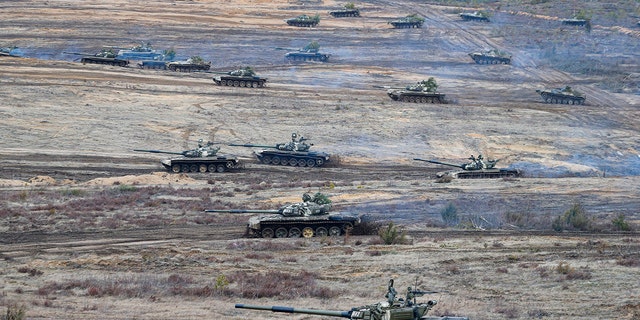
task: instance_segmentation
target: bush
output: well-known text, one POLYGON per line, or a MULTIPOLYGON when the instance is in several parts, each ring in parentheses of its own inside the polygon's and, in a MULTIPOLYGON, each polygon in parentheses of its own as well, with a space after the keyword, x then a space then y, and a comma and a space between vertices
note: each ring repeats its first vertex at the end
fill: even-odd
POLYGON ((407 244, 408 242, 406 236, 406 232, 402 226, 397 226, 391 221, 386 228, 379 229, 379 235, 385 244, 389 245, 394 244, 407 244))
POLYGON ((448 205, 440 212, 443 220, 446 225, 451 226, 457 225, 459 222, 459 218, 457 213, 457 209, 453 203, 448 203, 448 205))
POLYGON ((560 231, 569 229, 585 231, 591 229, 591 222, 581 204, 575 202, 569 210, 565 211, 563 215, 559 216, 552 222, 552 226, 555 231, 560 231))
POLYGON ((26 318, 26 310, 24 305, 20 305, 20 306, 13 304, 14 305, 9 305, 7 308, 6 314, 0 316, 0 320, 21 320, 26 318))
POLYGON ((628 223, 625 221, 625 217, 624 214, 620 213, 612 220, 612 223, 615 229, 621 231, 630 231, 630 227, 628 223))

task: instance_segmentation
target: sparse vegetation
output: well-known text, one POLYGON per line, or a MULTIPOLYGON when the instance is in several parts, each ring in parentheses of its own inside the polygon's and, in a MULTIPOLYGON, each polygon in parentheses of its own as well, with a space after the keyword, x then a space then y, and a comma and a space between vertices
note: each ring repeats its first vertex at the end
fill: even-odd
POLYGON ((442 219, 446 225, 451 226, 457 225, 459 223, 459 219, 456 206, 453 203, 449 202, 446 207, 441 210, 440 214, 442 218, 442 219))
POLYGON ((21 320, 26 319, 26 308, 24 305, 10 304, 7 308, 6 313, 1 316, 0 315, 0 320, 21 320))
POLYGON ((383 242, 388 245, 395 244, 408 244, 408 240, 406 236, 406 232, 404 229, 404 227, 395 225, 393 222, 389 222, 387 226, 380 229, 379 231, 379 235, 383 242))
POLYGON ((612 221, 613 226, 615 230, 622 231, 629 231, 631 230, 630 225, 626 222, 624 214, 618 214, 612 221))
POLYGON ((553 229, 557 231, 568 230, 578 230, 585 231, 591 229, 591 221, 587 215, 582 205, 578 203, 574 203, 570 209, 566 211, 555 219, 552 224, 553 229))

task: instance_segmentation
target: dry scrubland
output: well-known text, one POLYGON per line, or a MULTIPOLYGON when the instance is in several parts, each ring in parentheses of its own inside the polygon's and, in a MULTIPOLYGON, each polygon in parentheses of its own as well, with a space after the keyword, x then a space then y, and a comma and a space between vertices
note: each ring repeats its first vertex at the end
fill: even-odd
POLYGON ((0 3, 0 45, 17 45, 24 58, 1 58, 0 155, 0 308, 16 311, 23 306, 28 318, 119 319, 220 318, 310 319, 314 317, 235 311, 233 303, 284 305, 341 310, 382 300, 388 279, 394 278, 399 292, 418 281, 421 289, 440 292, 423 298, 439 299, 434 315, 461 315, 476 319, 577 319, 640 319, 640 240, 637 235, 640 221, 639 78, 638 1, 619 1, 614 4, 591 1, 356 1, 363 17, 351 20, 331 18, 327 12, 343 5, 334 1, 82 1, 7 1, 0 3), (194 146, 198 138, 227 142, 270 144, 286 141, 293 131, 312 139, 316 149, 334 154, 333 164, 316 170, 257 165, 249 149, 223 147, 224 152, 242 156, 245 169, 223 174, 168 174, 160 168, 161 155, 133 154, 132 148, 182 150, 194 146), (343 238, 253 240, 244 236, 247 215, 205 215, 202 209, 244 207, 270 209, 298 200, 303 191, 329 193, 337 210, 362 214, 369 223, 343 238), (214 87, 211 73, 180 73, 124 68, 80 64, 63 51, 97 52, 103 45, 130 46, 146 40, 159 49, 174 48, 181 58, 199 54, 212 62, 215 72, 250 65, 270 82, 263 90, 214 87), (501 159, 500 166, 522 169, 523 178, 441 182, 434 178, 441 168, 410 160, 417 157, 462 163, 468 154, 478 154, 501 159), (378 86, 401 86, 433 75, 450 103, 431 105, 392 102, 378 86), (289 64, 275 47, 301 47, 316 39, 331 56, 331 63, 289 64), (544 105, 534 89, 569 85, 587 95, 586 106, 544 105), (466 53, 493 47, 513 53, 511 66, 473 64, 466 53), (427 18, 423 29, 392 30, 386 21, 415 12, 427 18), (403 244, 386 245, 373 228, 391 222, 407 235, 403 244), (282 20, 298 14, 321 14, 320 26, 309 29, 287 27, 282 20), (483 8, 491 13, 491 23, 462 22, 456 14, 483 8), (576 13, 592 17, 590 30, 559 24, 576 13))

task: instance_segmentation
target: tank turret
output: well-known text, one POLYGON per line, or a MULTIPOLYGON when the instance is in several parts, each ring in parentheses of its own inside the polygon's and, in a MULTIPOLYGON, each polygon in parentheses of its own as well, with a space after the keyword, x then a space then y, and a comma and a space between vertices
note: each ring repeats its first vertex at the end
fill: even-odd
POLYGON ((125 59, 118 58, 116 53, 111 49, 104 49, 100 52, 95 54, 82 53, 74 52, 64 52, 62 53, 82 56, 81 63, 86 64, 103 64, 124 67, 128 65, 129 61, 125 59))
POLYGON ((586 99, 584 95, 571 88, 570 86, 566 86, 562 88, 536 90, 541 96, 546 103, 559 104, 579 105, 584 104, 585 99, 586 99))
POLYGON ((265 164, 278 165, 284 165, 306 167, 318 167, 323 165, 330 160, 330 155, 323 152, 310 151, 312 144, 307 144, 308 139, 301 136, 299 138, 297 133, 292 133, 292 139, 290 142, 280 143, 270 146, 266 145, 246 144, 239 144, 233 143, 228 146, 269 148, 264 150, 256 151, 255 154, 259 161, 265 164))
MULTIPOLYGON (((415 298, 423 295, 433 293, 419 290, 408 287, 406 294, 404 298, 397 297, 397 292, 395 288, 393 279, 391 279, 385 296, 386 300, 372 304, 358 307, 354 307, 349 310, 342 311, 296 308, 289 307, 275 306, 270 307, 242 304, 236 304, 235 308, 243 309, 260 310, 285 313, 295 313, 316 315, 351 319, 374 320, 414 320, 427 319, 427 313, 437 304, 437 300, 429 300, 425 302, 418 303, 415 298)), ((428 319, 432 319, 469 320, 465 317, 447 317, 428 317, 428 319)))
POLYGON ((446 175, 462 179, 467 178, 491 178, 514 177, 521 175, 518 170, 504 169, 496 169, 495 167, 499 159, 489 160, 485 160, 481 154, 476 157, 472 155, 469 157, 470 162, 461 164, 455 164, 433 160, 429 160, 418 158, 413 159, 417 161, 421 161, 463 169, 462 171, 458 171, 439 173, 438 178, 446 175))
POLYGON ((285 21, 288 25, 292 26, 303 27, 314 27, 318 25, 320 21, 320 18, 318 14, 311 16, 305 14, 293 18, 287 19, 285 21))
POLYGON ((426 80, 423 80, 415 84, 409 85, 403 88, 399 87, 389 89, 387 93, 390 98, 395 101, 399 101, 419 103, 446 103, 445 95, 437 92, 438 85, 436 81, 432 76, 426 80))
POLYGON ((260 88, 264 87, 268 79, 257 76, 254 70, 250 66, 226 72, 212 72, 216 74, 221 74, 222 76, 211 78, 217 85, 224 86, 243 87, 256 88, 260 88))
POLYGON ((425 20, 424 18, 416 14, 412 14, 405 17, 394 20, 387 22, 390 24, 395 28, 421 28, 425 20))
POLYGON ((312 196, 307 193, 304 194, 301 202, 286 205, 277 210, 233 209, 208 209, 204 212, 215 213, 230 213, 234 214, 247 213, 261 213, 262 215, 250 218, 248 224, 247 229, 248 233, 258 237, 269 238, 275 237, 280 238, 290 237, 337 236, 343 234, 360 222, 360 218, 354 215, 341 213, 330 214, 330 211, 332 206, 330 198, 319 192, 312 196))
POLYGON ((235 155, 218 155, 220 147, 216 147, 213 142, 210 141, 204 144, 202 138, 198 142, 198 148, 179 152, 157 150, 135 149, 132 151, 140 152, 166 154, 180 155, 181 157, 167 159, 160 162, 168 170, 175 173, 184 172, 184 173, 195 172, 216 172, 221 173, 228 170, 241 167, 241 164, 235 155))

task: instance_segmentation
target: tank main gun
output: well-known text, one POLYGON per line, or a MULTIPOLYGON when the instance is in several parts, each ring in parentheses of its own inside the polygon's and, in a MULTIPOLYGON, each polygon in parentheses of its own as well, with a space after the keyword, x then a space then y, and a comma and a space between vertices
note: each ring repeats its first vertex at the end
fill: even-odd
POLYGON ((459 168, 464 169, 464 165, 460 165, 448 163, 432 160, 423 159, 417 158, 412 159, 418 161, 430 162, 428 163, 438 164, 442 165, 455 167, 459 168))
POLYGON ((296 313, 328 316, 339 317, 353 319, 359 319, 357 318, 352 318, 352 311, 342 311, 324 310, 310 309, 296 308, 281 306, 263 306, 243 304, 235 304, 235 308, 244 309, 260 310, 276 312, 287 313, 296 313))
POLYGON ((427 162, 437 164, 454 167, 460 168, 466 171, 470 171, 488 169, 493 169, 499 160, 500 159, 492 160, 484 160, 481 154, 477 158, 473 156, 470 157, 471 162, 459 165, 439 161, 422 159, 418 158, 414 158, 414 160, 427 162))
POLYGON ((135 149, 132 151, 139 152, 156 153, 181 155, 187 158, 192 158, 211 157, 216 156, 220 148, 221 147, 213 147, 214 143, 210 141, 204 144, 202 139, 199 139, 198 144, 198 148, 184 151, 180 152, 167 151, 159 150, 135 149))
POLYGON ((324 215, 328 214, 331 208, 331 200, 321 193, 316 193, 313 197, 307 193, 305 193, 302 198, 303 202, 294 203, 283 206, 277 210, 238 209, 212 209, 204 210, 205 212, 220 213, 230 213, 234 214, 247 213, 256 213, 279 214, 285 216, 309 216, 324 215))
POLYGON ((306 143, 309 139, 305 138, 302 136, 298 137, 298 133, 292 133, 292 141, 285 143, 279 143, 271 146, 267 145, 243 144, 227 144, 230 146, 252 147, 263 148, 268 148, 287 151, 293 151, 304 152, 308 151, 313 144, 306 143))
POLYGON ((229 213, 233 214, 252 213, 264 213, 268 214, 272 213, 277 214, 282 212, 279 210, 268 210, 246 209, 208 209, 203 211, 206 211, 204 212, 217 213, 229 213))

